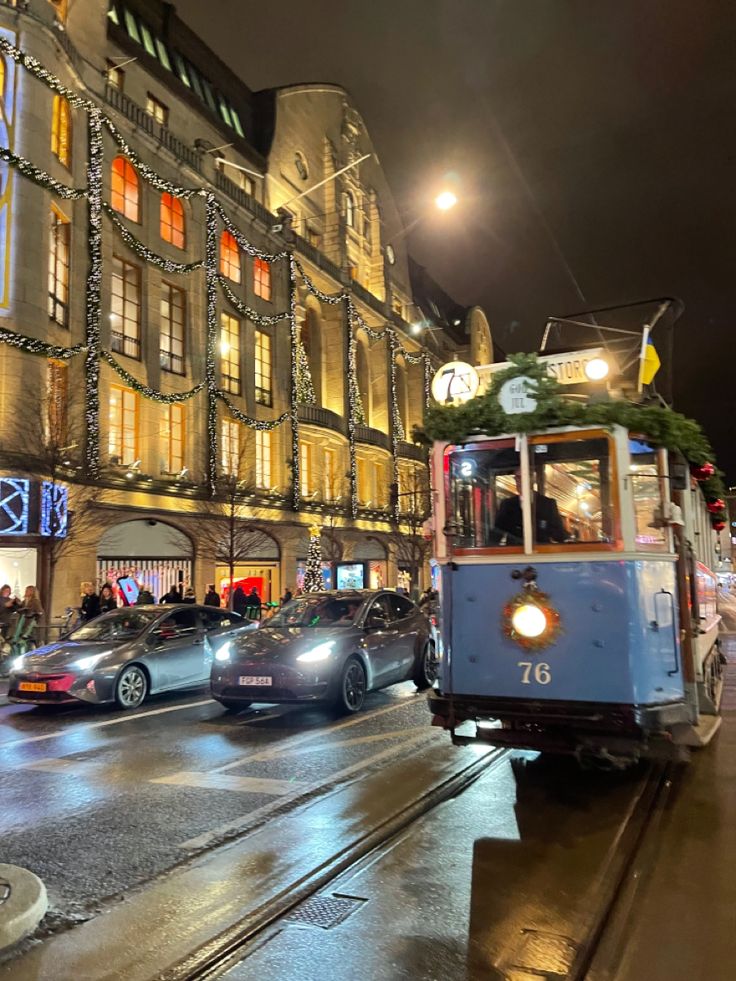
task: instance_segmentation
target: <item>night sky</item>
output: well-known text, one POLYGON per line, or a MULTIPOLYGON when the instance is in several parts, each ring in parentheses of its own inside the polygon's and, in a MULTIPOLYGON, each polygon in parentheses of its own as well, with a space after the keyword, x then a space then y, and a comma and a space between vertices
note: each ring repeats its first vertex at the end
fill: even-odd
POLYGON ((261 0, 178 0, 177 11, 253 90, 302 82, 335 82, 350 90, 366 122, 399 206, 410 222, 421 211, 428 213, 409 238, 412 253, 460 303, 483 305, 498 343, 507 351, 537 349, 546 316, 652 296, 677 295, 687 308, 675 332, 675 407, 701 421, 715 445, 719 464, 736 483, 736 450, 732 366, 736 296, 736 9, 730 0, 332 0, 265 3, 261 0), (462 205, 441 219, 427 208, 448 173, 455 180, 462 205))

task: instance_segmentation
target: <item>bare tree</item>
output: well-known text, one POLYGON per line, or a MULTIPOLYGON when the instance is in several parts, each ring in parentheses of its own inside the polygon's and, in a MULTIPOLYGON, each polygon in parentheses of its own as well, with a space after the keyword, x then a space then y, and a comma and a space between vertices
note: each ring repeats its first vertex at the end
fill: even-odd
POLYGON ((386 536, 396 557, 397 563, 408 568, 414 588, 419 588, 421 573, 431 553, 431 538, 427 535, 425 525, 431 514, 431 495, 428 469, 417 467, 406 471, 399 487, 392 489, 392 513, 394 509, 394 503, 398 502, 399 520, 393 523, 392 531, 386 536))
POLYGON ((56 574, 65 557, 84 549, 96 542, 100 528, 98 504, 101 498, 101 488, 87 477, 84 464, 85 427, 83 407, 77 398, 68 396, 66 382, 62 385, 50 386, 45 397, 39 398, 32 385, 26 385, 16 417, 23 422, 19 429, 3 440, 3 456, 21 471, 40 480, 40 508, 39 521, 43 544, 41 551, 44 607, 49 618, 52 612, 56 574))

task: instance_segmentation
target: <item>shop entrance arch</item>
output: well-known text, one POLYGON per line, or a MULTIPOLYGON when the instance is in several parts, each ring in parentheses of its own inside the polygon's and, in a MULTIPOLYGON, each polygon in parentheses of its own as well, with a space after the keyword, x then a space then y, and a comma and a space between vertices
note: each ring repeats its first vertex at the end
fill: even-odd
MULTIPOLYGON (((238 540, 238 552, 233 571, 233 590, 240 586, 247 594, 255 587, 263 604, 277 602, 281 594, 280 569, 280 550, 278 542, 269 534, 261 529, 254 528, 246 532, 240 532, 238 540)), ((228 605, 230 589, 230 571, 228 557, 220 550, 215 571, 215 587, 221 598, 223 606, 228 605)))
POLYGON ((169 524, 155 519, 132 519, 112 526, 102 535, 97 548, 97 587, 109 582, 115 585, 118 578, 128 576, 134 579, 140 587, 146 586, 157 602, 173 585, 181 585, 185 588, 193 583, 193 571, 194 553, 191 541, 183 532, 169 524))

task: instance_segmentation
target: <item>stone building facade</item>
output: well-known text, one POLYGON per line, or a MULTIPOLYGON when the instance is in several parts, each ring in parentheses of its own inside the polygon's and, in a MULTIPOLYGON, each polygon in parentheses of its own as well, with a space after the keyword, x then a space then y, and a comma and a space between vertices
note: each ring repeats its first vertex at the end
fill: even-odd
POLYGON ((403 571, 396 537, 426 470, 423 452, 410 438, 423 416, 428 379, 435 366, 454 355, 492 361, 492 339, 483 311, 415 297, 401 220, 359 111, 345 91, 333 85, 304 85, 253 94, 160 0, 0 0, 0 580, 20 588, 36 579, 45 589, 54 567, 52 614, 77 601, 81 583, 131 574, 159 595, 180 578, 201 597, 208 582, 224 588, 232 561, 236 577, 273 600, 298 581, 312 527, 321 527, 327 577, 360 565, 366 584, 396 585, 403 571), (410 325, 417 315, 438 329, 416 336, 410 325), (226 541, 231 517, 238 526, 237 555, 226 541))

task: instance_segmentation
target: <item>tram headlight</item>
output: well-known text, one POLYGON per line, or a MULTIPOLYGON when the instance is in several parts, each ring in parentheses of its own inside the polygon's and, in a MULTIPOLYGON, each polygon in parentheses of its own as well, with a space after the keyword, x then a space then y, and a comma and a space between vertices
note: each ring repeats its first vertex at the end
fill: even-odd
POLYGON ((592 359, 585 364, 584 371, 589 380, 594 381, 601 381, 607 377, 609 373, 609 364, 605 359, 598 357, 592 359))
POLYGON ((536 638, 541 636, 547 628, 548 624, 544 611, 535 605, 526 603, 517 607, 512 616, 511 620, 514 631, 523 637, 528 638, 536 638))

